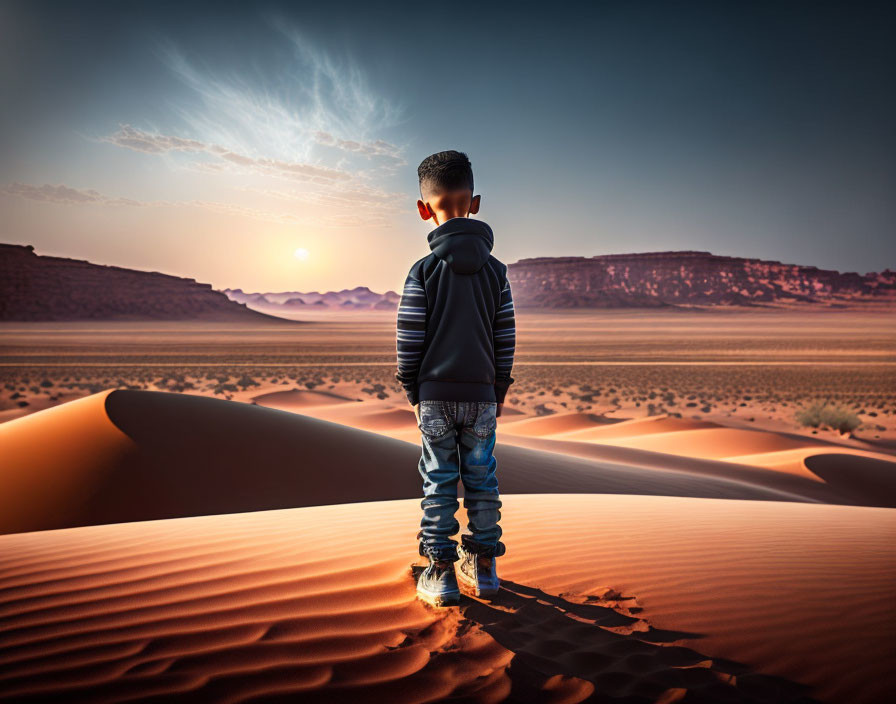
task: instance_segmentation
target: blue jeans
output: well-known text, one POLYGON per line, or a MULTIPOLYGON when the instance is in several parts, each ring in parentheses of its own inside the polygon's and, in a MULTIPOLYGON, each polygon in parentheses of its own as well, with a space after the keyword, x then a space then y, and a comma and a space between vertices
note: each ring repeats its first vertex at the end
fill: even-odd
POLYGON ((423 480, 423 490, 421 530, 418 534, 420 554, 436 560, 457 560, 457 542, 450 537, 461 529, 454 513, 459 509, 457 483, 460 478, 464 487, 464 506, 468 515, 468 530, 473 541, 484 548, 504 551, 499 539, 503 531, 498 524, 501 504, 496 473, 497 462, 493 454, 497 422, 495 402, 470 402, 422 400, 419 408, 422 439, 422 456, 419 462, 419 470, 423 480))

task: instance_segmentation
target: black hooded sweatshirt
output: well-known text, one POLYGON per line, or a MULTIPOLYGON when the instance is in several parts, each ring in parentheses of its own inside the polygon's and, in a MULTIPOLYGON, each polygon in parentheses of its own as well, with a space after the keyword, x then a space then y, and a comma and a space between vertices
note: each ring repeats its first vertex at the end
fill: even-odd
POLYGON ((512 297, 506 266, 490 254, 494 243, 492 229, 485 222, 464 217, 451 218, 430 232, 428 238, 431 254, 414 263, 407 277, 398 310, 397 331, 398 378, 412 404, 422 400, 474 401, 503 401, 510 383, 515 343, 515 321, 512 297))

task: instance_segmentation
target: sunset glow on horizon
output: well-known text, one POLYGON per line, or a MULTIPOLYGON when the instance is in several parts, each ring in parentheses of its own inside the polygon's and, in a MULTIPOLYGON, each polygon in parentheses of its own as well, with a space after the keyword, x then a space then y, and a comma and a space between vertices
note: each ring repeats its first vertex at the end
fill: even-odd
POLYGON ((18 96, 3 111, 0 205, 4 218, 3 242, 33 245, 38 253, 163 272, 243 290, 400 289, 409 264, 427 254, 430 225, 416 215, 416 165, 434 150, 459 149, 469 153, 482 203, 480 215, 495 231, 495 255, 508 263, 524 258, 695 249, 862 273, 896 267, 896 207, 893 203, 896 101, 889 89, 896 53, 888 38, 894 19, 870 9, 852 8, 848 28, 835 7, 812 5, 811 13, 758 3, 739 7, 706 3, 657 6, 647 15, 628 2, 546 13, 517 6, 481 8, 475 18, 441 19, 433 30, 411 5, 300 8, 283 2, 240 7, 193 3, 183 7, 7 2, 0 24, 3 94, 18 96), (454 93, 436 79, 459 56, 465 61, 454 93), (501 30, 510 16, 514 31, 501 30), (451 36, 450 56, 441 49, 451 36))

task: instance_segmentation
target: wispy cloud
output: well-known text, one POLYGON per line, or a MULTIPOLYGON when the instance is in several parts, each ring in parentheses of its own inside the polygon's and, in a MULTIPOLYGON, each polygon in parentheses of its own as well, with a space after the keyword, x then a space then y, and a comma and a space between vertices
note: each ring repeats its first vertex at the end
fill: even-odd
POLYGON ((175 151, 198 152, 206 151, 209 147, 198 140, 155 134, 151 134, 127 125, 121 125, 119 130, 113 134, 99 139, 119 146, 141 152, 155 154, 175 151))
POLYGON ((262 174, 311 181, 347 181, 352 179, 352 175, 344 170, 317 165, 270 158, 256 158, 241 154, 219 145, 205 143, 198 140, 147 132, 128 125, 121 125, 119 131, 99 139, 117 146, 149 154, 158 154, 172 152, 188 152, 208 154, 240 169, 262 174))
POLYGON ((160 44, 157 51, 163 61, 189 90, 195 100, 174 105, 173 109, 194 136, 206 143, 223 145, 232 151, 252 157, 264 157, 292 162, 313 163, 316 159, 329 157, 315 149, 319 146, 334 147, 344 153, 382 160, 387 164, 401 160, 402 148, 381 138, 382 132, 403 120, 404 108, 372 90, 363 71, 350 56, 337 56, 318 47, 296 27, 282 18, 270 18, 268 22, 290 49, 291 60, 280 65, 274 71, 246 68, 237 73, 191 60, 173 44, 160 44))
POLYGON ((322 50, 294 24, 281 16, 269 17, 270 24, 292 45, 294 63, 286 71, 286 80, 301 87, 296 104, 300 105, 299 112, 303 126, 317 139, 327 140, 332 137, 339 148, 374 155, 400 156, 401 148, 381 140, 374 140, 370 137, 402 121, 405 111, 404 107, 375 92, 370 85, 361 67, 349 56, 337 56, 333 53, 322 50), (372 150, 354 149, 354 144, 375 146, 372 150))
POLYGON ((46 184, 39 186, 15 182, 0 188, 0 192, 32 200, 46 202, 65 204, 93 204, 139 206, 145 204, 140 201, 126 198, 108 196, 91 189, 77 189, 62 185, 56 185, 46 184))
POLYGON ((204 200, 182 201, 144 201, 107 195, 92 189, 79 189, 61 185, 46 184, 39 186, 15 182, 0 188, 0 193, 46 203, 65 205, 115 205, 137 207, 196 207, 218 212, 230 213, 268 222, 291 223, 298 223, 303 220, 290 213, 269 211, 228 203, 204 200))
POLYGON ((385 186, 396 169, 405 164, 402 147, 379 136, 403 117, 403 109, 373 92, 360 68, 348 57, 338 58, 317 48, 294 27, 279 19, 269 21, 291 51, 292 61, 278 68, 277 75, 236 73, 192 60, 170 43, 157 48, 163 61, 188 89, 191 97, 171 107, 183 126, 177 133, 123 124, 113 133, 99 140, 141 153, 171 156, 176 167, 200 173, 213 173, 220 176, 252 174, 291 181, 299 187, 284 189, 273 182, 261 188, 247 189, 244 183, 234 183, 237 190, 252 190, 301 205, 315 205, 313 219, 320 225, 364 224, 383 227, 394 214, 403 210, 401 197, 385 186))
POLYGON ((331 206, 315 213, 301 212, 297 213, 245 206, 237 203, 208 200, 159 200, 147 201, 108 195, 92 189, 79 189, 60 184, 33 185, 15 182, 0 188, 0 195, 15 196, 29 200, 68 206, 180 207, 205 209, 212 212, 227 213, 264 222, 325 227, 344 226, 385 227, 395 209, 391 206, 401 194, 383 194, 378 191, 360 186, 351 191, 326 193, 316 192, 302 193, 268 189, 248 188, 239 189, 295 204, 331 206))
POLYGON ((369 157, 376 156, 384 157, 394 161, 399 164, 405 164, 400 148, 383 140, 376 140, 372 142, 361 142, 338 138, 328 132, 322 131, 316 131, 313 137, 318 144, 333 146, 346 152, 363 154, 369 157))

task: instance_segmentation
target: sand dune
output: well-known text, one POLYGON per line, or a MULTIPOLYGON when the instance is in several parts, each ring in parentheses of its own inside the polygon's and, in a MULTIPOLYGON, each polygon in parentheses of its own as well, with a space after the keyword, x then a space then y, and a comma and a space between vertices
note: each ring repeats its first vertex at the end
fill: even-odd
POLYGON ((252 397, 252 401, 259 405, 283 410, 294 411, 301 409, 316 407, 329 404, 340 404, 354 400, 337 394, 319 391, 295 389, 267 393, 252 397))
MULTIPOLYGON (((298 414, 186 394, 117 390, 104 392, 2 425, 3 465, 0 475, 0 531, 7 533, 107 523, 363 501, 419 497, 418 447, 407 442, 298 414)), ((612 493, 842 503, 858 501, 851 495, 845 498, 818 480, 789 477, 783 473, 734 467, 690 468, 685 461, 676 467, 666 454, 642 455, 637 462, 605 457, 590 459, 506 444, 498 449, 501 488, 504 493, 612 493)))
POLYGON ((643 449, 671 454, 677 454, 710 459, 715 459, 747 454, 757 454, 801 447, 811 444, 809 440, 793 440, 768 432, 717 427, 711 428, 682 428, 669 432, 645 433, 634 436, 618 436, 610 438, 601 438, 600 443, 643 449))
MULTIPOLYGON (((416 423, 413 411, 409 405, 398 407, 375 400, 366 400, 350 404, 324 404, 298 411, 311 416, 365 430, 387 434, 394 438, 398 432, 411 430, 416 433, 416 423)), ((267 402, 263 403, 259 405, 286 410, 290 409, 267 402)))
POLYGON ((0 530, 20 534, 0 536, 0 699, 19 701, 223 701, 420 702, 440 699, 576 702, 588 700, 663 701, 879 702, 896 688, 891 663, 896 652, 896 558, 892 552, 896 515, 884 506, 896 506, 896 464, 873 453, 777 434, 664 417, 610 423, 580 412, 501 421, 498 455, 507 556, 500 560, 506 587, 492 601, 465 600, 460 609, 434 610, 415 601, 413 570, 420 490, 414 417, 407 407, 301 390, 256 394, 255 405, 173 393, 116 390, 101 393, 0 425, 0 530))
POLYGON ((107 391, 2 425, 3 463, 0 475, 0 533, 239 511, 413 497, 419 493, 419 479, 415 469, 416 453, 405 443, 292 413, 186 394, 117 390, 107 391), (345 481, 333 482, 333 467, 347 472, 345 481), (64 479, 67 487, 53 488, 57 476, 64 479))
POLYGON ((275 700, 416 702, 454 695, 495 702, 510 693, 531 701, 582 701, 592 693, 634 701, 677 701, 804 701, 807 694, 832 702, 880 702, 896 687, 893 670, 896 562, 890 549, 896 518, 888 509, 659 497, 538 495, 505 497, 503 521, 509 552, 500 562, 506 588, 491 601, 466 600, 461 608, 436 611, 415 601, 410 565, 416 558, 413 536, 420 511, 416 500, 320 507, 46 531, 0 537, 0 691, 6 699, 104 702, 156 697, 171 701, 275 700))
MULTIPOLYGON (((890 476, 896 476, 896 463, 892 457, 802 436, 749 429, 729 428, 711 422, 660 415, 617 421, 589 413, 569 412, 537 417, 515 415, 499 422, 499 453, 514 453, 516 447, 551 452, 550 458, 537 457, 551 466, 576 456, 599 464, 595 471, 606 481, 599 490, 617 493, 663 493, 673 495, 713 496, 684 489, 668 472, 681 472, 686 477, 713 477, 728 483, 735 482, 777 491, 780 497, 794 497, 828 503, 844 503, 874 506, 892 506, 896 499, 890 476), (806 466, 807 457, 831 454, 868 458, 887 469, 867 475, 862 483, 853 483, 848 472, 829 473, 825 480, 806 466), (657 487, 654 480, 664 475, 666 489, 657 487)), ((361 428, 417 444, 420 438, 410 408, 376 400, 353 404, 324 404, 303 408, 300 412, 349 426, 361 428)), ((530 456, 523 456, 522 464, 531 467, 530 456)), ((577 491, 572 485, 563 490, 577 491)))
POLYGON ((617 438, 631 438, 685 430, 687 431, 704 428, 718 428, 717 424, 705 421, 689 420, 661 415, 630 419, 609 423, 598 424, 593 422, 589 424, 580 424, 573 428, 565 429, 552 435, 557 436, 561 434, 566 438, 581 441, 596 440, 607 440, 617 438))
POLYGON ((510 419, 512 426, 512 432, 536 437, 540 436, 568 434, 583 429, 593 429, 597 426, 615 425, 616 422, 606 420, 595 414, 572 412, 570 413, 554 414, 537 417, 527 417, 521 418, 517 416, 510 419))
POLYGON ((79 517, 98 489, 126 464, 135 444, 110 419, 104 409, 107 393, 101 393, 38 412, 0 425, 0 533, 80 524, 79 517))
MULTIPOLYGON (((507 406, 499 426, 503 442, 531 447, 538 445, 531 440, 538 438, 565 443, 551 445, 554 451, 590 458, 602 456, 602 452, 582 451, 583 442, 662 454, 659 464, 666 462, 669 455, 700 459, 708 459, 772 469, 808 478, 818 478, 805 464, 805 458, 816 454, 845 453, 895 463, 893 456, 809 436, 749 428, 729 427, 710 421, 672 417, 664 414, 629 418, 578 412, 563 412, 533 417, 507 406)), ((279 392, 253 397, 264 400, 263 405, 301 413, 417 443, 418 433, 410 406, 389 401, 369 400, 353 404, 331 403, 327 394, 309 398, 301 409, 278 404, 279 392)))
MULTIPOLYGON (((893 458, 864 450, 835 445, 828 441, 803 436, 752 429, 726 427, 712 422, 661 416, 637 418, 614 422, 589 414, 572 413, 531 419, 505 426, 506 432, 513 436, 539 437, 572 442, 588 442, 702 459, 715 459, 742 464, 770 468, 802 476, 815 476, 805 465, 805 457, 832 452, 844 452, 894 462, 893 458)), ((509 441, 515 442, 515 437, 508 437, 509 441)))
POLYGON ((843 454, 831 453, 821 453, 807 456, 804 460, 806 466, 828 484, 840 486, 844 496, 866 496, 873 493, 879 497, 881 506, 896 507, 896 474, 894 463, 856 453, 843 454))
POLYGON ((542 432, 550 426, 541 425, 536 433, 526 433, 528 423, 543 420, 538 418, 505 426, 505 439, 517 445, 598 460, 620 461, 742 480, 814 497, 822 501, 889 507, 896 505, 896 462, 892 456, 833 444, 822 440, 768 431, 724 427, 714 423, 665 417, 637 419, 588 428, 575 421, 573 430, 566 430, 559 415, 555 432, 542 432), (816 492, 802 481, 795 481, 783 475, 824 483, 823 491, 816 492), (815 470, 812 465, 831 468, 823 474, 815 470), (833 492, 840 500, 830 498, 833 492))
POLYGON ((521 318, 520 372, 499 427, 498 459, 507 555, 500 562, 505 587, 496 598, 438 612, 414 601, 413 568, 420 511, 419 430, 393 376, 394 314, 375 324, 348 318, 279 330, 231 325, 20 324, 6 330, 0 423, 0 533, 0 568, 0 701, 386 701, 645 702, 812 701, 873 703, 893 700, 896 654, 896 512, 896 507, 892 335, 882 316, 744 313, 549 312, 521 318), (793 411, 822 393, 855 410, 863 424, 856 439, 799 426, 793 411), (109 391, 46 410, 48 405, 112 385, 189 393, 109 391))

